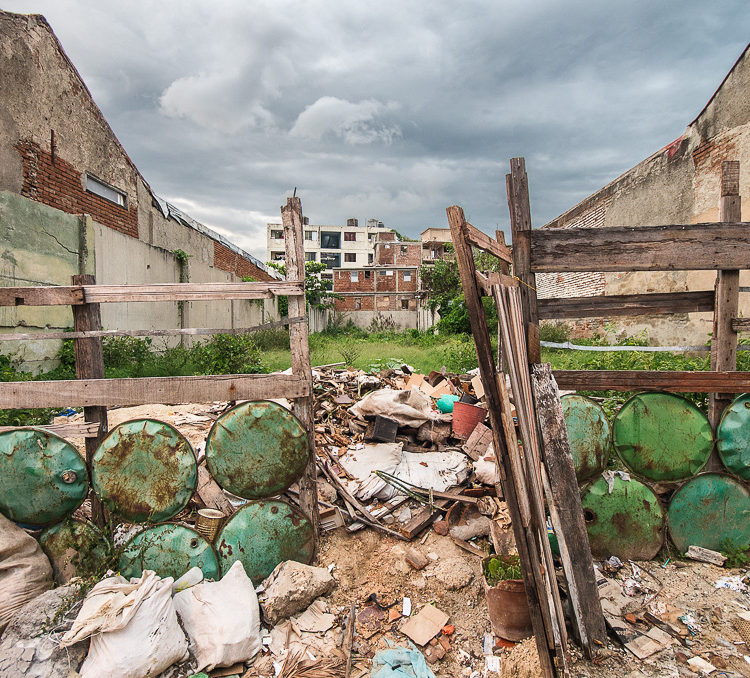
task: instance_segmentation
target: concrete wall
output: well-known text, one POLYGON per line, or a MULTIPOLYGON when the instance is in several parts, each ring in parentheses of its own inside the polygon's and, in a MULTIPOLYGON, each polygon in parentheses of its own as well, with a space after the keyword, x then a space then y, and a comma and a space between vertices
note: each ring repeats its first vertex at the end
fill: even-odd
MULTIPOLYGON (((685 134, 545 226, 551 228, 634 226, 711 222, 719 219, 721 163, 725 160, 739 160, 743 220, 750 221, 750 52, 746 49, 705 108, 687 128, 685 134)), ((712 271, 650 272, 539 275, 541 296, 581 296, 595 294, 607 295, 713 289, 716 276, 712 271)), ((670 316, 581 320, 573 324, 574 336, 586 336, 598 332, 616 339, 646 331, 654 345, 699 344, 706 342, 712 329, 712 313, 696 313, 670 316)), ((750 316, 750 294, 740 294, 741 315, 750 316)), ((750 286, 750 272, 741 272, 741 286, 750 286)), ((686 259, 693 255, 685 252, 686 259)))

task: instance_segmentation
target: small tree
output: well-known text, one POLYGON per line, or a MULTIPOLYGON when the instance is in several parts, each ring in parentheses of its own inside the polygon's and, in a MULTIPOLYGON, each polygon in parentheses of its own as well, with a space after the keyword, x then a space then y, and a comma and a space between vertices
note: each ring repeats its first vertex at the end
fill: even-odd
MULTIPOLYGON (((331 281, 322 279, 319 274, 328 269, 325 263, 305 261, 305 280, 306 302, 310 308, 327 309, 332 308, 335 300, 343 298, 332 291, 333 285, 331 281)), ((275 261, 266 264, 286 277, 286 264, 275 261)), ((279 313, 283 316, 288 314, 288 297, 279 297, 279 313)))

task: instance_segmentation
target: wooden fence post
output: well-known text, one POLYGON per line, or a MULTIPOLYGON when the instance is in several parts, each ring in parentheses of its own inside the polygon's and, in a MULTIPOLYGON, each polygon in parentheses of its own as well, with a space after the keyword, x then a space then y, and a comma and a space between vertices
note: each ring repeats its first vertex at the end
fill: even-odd
MULTIPOLYGON (((313 414, 312 374, 308 340, 308 327, 306 322, 300 322, 289 326, 292 374, 304 378, 309 382, 309 396, 294 399, 293 411, 306 429, 310 456, 305 472, 299 482, 300 498, 300 507, 306 514, 312 525, 314 536, 314 553, 317 554, 319 531, 319 520, 317 490, 317 471, 313 414)), ((305 271, 305 261, 303 243, 303 224, 301 202, 298 197, 287 198, 287 204, 281 208, 282 220, 284 231, 287 280, 302 281, 304 289, 305 271)), ((306 316, 306 298, 304 294, 288 296, 288 309, 290 317, 306 316)))
POLYGON ((541 354, 535 273, 531 273, 530 249, 531 221, 527 174, 525 168, 525 161, 523 157, 510 159, 511 172, 506 177, 506 185, 512 232, 513 275, 519 278, 522 304, 527 340, 528 361, 533 364, 541 362, 541 354))
MULTIPOLYGON (((732 320, 738 316, 739 288, 739 270, 722 270, 717 273, 715 288, 715 302, 711 351, 711 371, 737 371, 737 350, 738 338, 737 333, 732 327, 732 320)), ((739 193, 739 161, 723 161, 721 169, 721 183, 720 222, 741 222, 741 199, 739 193)), ((720 393, 712 393, 709 402, 709 418, 714 428, 718 425, 722 413, 734 394, 720 393)))
MULTIPOLYGON (((78 338, 73 340, 76 372, 76 379, 101 379, 105 378, 102 342, 102 338, 78 338)), ((107 410, 106 406, 85 406, 84 411, 85 421, 99 424, 96 437, 85 437, 86 463, 90 473, 94 453, 108 432, 107 410)), ((101 330, 100 304, 82 304, 72 306, 74 322, 74 331, 79 332, 101 330)), ((103 507, 92 489, 90 493, 92 522, 102 528, 105 522, 103 507)), ((95 285, 95 276, 88 274, 72 275, 72 285, 95 285)))

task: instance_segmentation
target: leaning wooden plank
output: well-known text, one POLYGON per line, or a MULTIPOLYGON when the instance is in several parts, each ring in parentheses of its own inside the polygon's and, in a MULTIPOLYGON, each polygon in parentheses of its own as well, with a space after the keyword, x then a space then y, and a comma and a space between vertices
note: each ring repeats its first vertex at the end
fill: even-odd
MULTIPOLYGON (((36 425, 35 428, 40 428, 66 438, 83 437, 88 437, 97 438, 99 427, 99 422, 90 422, 82 421, 80 422, 67 422, 42 425, 36 425)), ((27 427, 11 426, 0 426, 0 433, 22 429, 27 427)))
POLYGON ((0 306, 24 306, 69 305, 82 304, 84 300, 84 293, 82 287, 78 286, 37 286, 33 287, 0 287, 0 306))
POLYGON ((134 285, 100 285, 84 286, 84 294, 86 303, 145 302, 170 301, 228 300, 233 299, 257 299, 272 298, 276 296, 298 296, 304 293, 303 283, 296 281, 274 281, 270 282, 206 283, 189 283, 134 285))
POLYGON ((537 229, 530 232, 530 264, 532 272, 562 272, 672 270, 713 270, 750 268, 750 222, 720 223, 631 227, 551 229, 537 229))
POLYGON ((606 639, 606 630, 597 588, 591 551, 583 515, 583 511, 561 403, 550 365, 534 365, 532 377, 539 431, 542 437, 544 463, 547 473, 543 475, 546 490, 551 497, 550 507, 554 506, 554 517, 559 523, 556 530, 580 641, 590 659, 594 656, 595 643, 604 643, 606 639), (549 482, 546 474, 555 479, 553 483, 549 482))
POLYGON ((100 338, 126 336, 135 337, 201 335, 208 335, 223 334, 234 335, 243 334, 275 328, 306 321, 305 317, 288 318, 284 316, 281 320, 248 327, 236 328, 193 328, 171 329, 123 330, 108 330, 73 332, 61 331, 30 333, 12 333, 0 334, 0 341, 41 340, 59 340, 102 337, 100 338))
POLYGON ((291 375, 275 373, 251 375, 220 375, 115 379, 93 379, 46 381, 10 382, 2 384, 0 391, 0 409, 93 406, 126 406, 159 403, 169 404, 210 402, 221 400, 249 400, 302 397, 309 394, 310 386, 307 380, 291 375))
POLYGON ((508 286, 518 285, 518 281, 514 278, 510 276, 494 272, 481 272, 477 271, 476 274, 477 283, 484 295, 488 296, 492 296, 492 289, 493 285, 502 284, 508 286))
POLYGON ((512 263, 512 258, 510 250, 505 245, 501 245, 499 242, 470 224, 466 223, 466 240, 472 245, 508 263, 512 263))
POLYGON ((750 372, 666 371, 648 371, 632 370, 618 371, 596 370, 557 370, 553 373, 560 389, 567 390, 611 390, 626 391, 649 390, 664 390, 678 392, 715 392, 742 393, 750 391, 750 372))
POLYGON ((556 319, 594 317, 629 316, 655 314, 702 312, 712 312, 714 308, 714 291, 702 291, 623 295, 574 297, 568 298, 538 299, 538 311, 540 319, 556 319))

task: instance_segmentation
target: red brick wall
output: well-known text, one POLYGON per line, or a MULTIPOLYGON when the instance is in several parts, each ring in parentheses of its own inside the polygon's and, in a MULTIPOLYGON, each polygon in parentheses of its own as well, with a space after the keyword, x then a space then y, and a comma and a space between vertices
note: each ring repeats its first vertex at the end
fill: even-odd
POLYGON ((236 252, 214 240, 214 267, 233 273, 239 277, 243 277, 250 276, 259 281, 270 281, 274 279, 267 273, 259 268, 251 262, 243 258, 236 252))
POLYGON ((417 266, 421 265, 421 252, 422 248, 421 243, 406 243, 398 244, 398 243, 394 245, 395 249, 395 262, 397 265, 408 266, 417 266), (403 251, 405 247, 405 252, 403 251))
POLYGON ((395 249, 399 246, 394 243, 377 243, 375 250, 375 264, 380 265, 390 265, 394 264, 395 256, 395 249))
POLYGON ((409 291, 416 292, 417 290, 417 278, 418 274, 417 270, 411 270, 411 281, 405 281, 404 278, 406 271, 397 271, 398 279, 398 287, 399 291, 405 292, 409 291))
POLYGON ((369 271, 370 277, 366 278, 366 271, 358 271, 359 279, 357 282, 351 281, 351 270, 334 271, 334 292, 347 292, 354 291, 371 292, 375 289, 374 284, 375 278, 377 271, 369 271))
POLYGON ((396 290, 396 282, 398 271, 391 269, 393 275, 386 275, 384 270, 380 270, 375 273, 377 276, 376 290, 379 292, 394 291, 396 290))
POLYGON ((89 214, 97 222, 133 237, 138 237, 137 206, 132 200, 128 199, 128 209, 116 204, 84 189, 84 174, 58 156, 54 158, 32 141, 22 141, 15 145, 23 160, 23 180, 22 195, 50 206, 72 214, 89 214))
POLYGON ((374 310, 374 303, 375 295, 371 294, 364 294, 361 296, 354 295, 350 296, 348 295, 335 301, 335 309, 338 311, 348 311, 346 312, 361 310, 366 311, 370 311, 374 310), (360 308, 356 309, 356 299, 360 299, 360 308))

